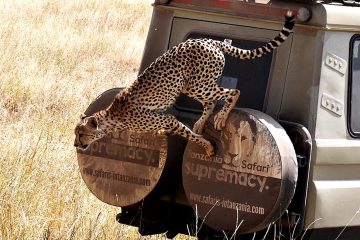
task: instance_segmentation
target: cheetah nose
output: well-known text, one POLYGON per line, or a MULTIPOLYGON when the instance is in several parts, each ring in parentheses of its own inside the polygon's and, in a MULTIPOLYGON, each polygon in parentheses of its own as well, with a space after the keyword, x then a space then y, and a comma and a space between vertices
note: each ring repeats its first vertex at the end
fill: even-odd
POLYGON ((76 143, 74 143, 74 147, 78 148, 76 147, 80 146, 76 143))

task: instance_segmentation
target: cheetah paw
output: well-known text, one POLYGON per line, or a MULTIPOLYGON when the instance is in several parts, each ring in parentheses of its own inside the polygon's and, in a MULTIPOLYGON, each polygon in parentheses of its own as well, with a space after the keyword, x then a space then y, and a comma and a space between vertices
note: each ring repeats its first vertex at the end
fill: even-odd
POLYGON ((166 131, 163 129, 159 130, 157 132, 158 135, 163 136, 167 136, 168 135, 166 131))
POLYGON ((214 126, 216 130, 222 130, 225 126, 227 118, 227 116, 223 111, 222 113, 221 111, 217 113, 214 118, 214 126))
POLYGON ((206 153, 209 157, 213 156, 214 154, 214 148, 212 144, 208 141, 205 142, 207 142, 205 147, 206 153))
POLYGON ((193 131, 193 132, 197 134, 201 134, 203 132, 204 124, 202 121, 198 121, 194 124, 193 131))

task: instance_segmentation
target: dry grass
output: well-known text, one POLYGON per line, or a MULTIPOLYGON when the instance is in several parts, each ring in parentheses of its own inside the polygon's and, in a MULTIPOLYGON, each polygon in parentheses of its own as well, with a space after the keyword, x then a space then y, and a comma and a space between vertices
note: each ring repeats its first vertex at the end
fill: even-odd
POLYGON ((73 129, 79 115, 98 94, 112 87, 125 85, 136 77, 151 15, 151 0, 138 0, 98 1, 94 0, 72 1, 40 0, 12 1, 4 0, 0 3, 0 121, 1 128, 0 143, 0 239, 140 239, 136 229, 115 223, 115 215, 121 210, 102 203, 91 194, 82 181, 79 173, 73 144, 73 129))
MULTIPOLYGON (((69 1, 47 0, 0 0, 0 124, 1 128, 0 141, 0 240, 15 239, 163 239, 164 236, 140 237, 136 229, 115 223, 115 215, 121 210, 102 203, 91 194, 81 179, 73 146, 73 129, 80 114, 97 95, 110 88, 127 84, 136 77, 151 16, 151 0, 85 0, 69 1)), ((177 239, 189 239, 184 236, 178 236, 177 239)))

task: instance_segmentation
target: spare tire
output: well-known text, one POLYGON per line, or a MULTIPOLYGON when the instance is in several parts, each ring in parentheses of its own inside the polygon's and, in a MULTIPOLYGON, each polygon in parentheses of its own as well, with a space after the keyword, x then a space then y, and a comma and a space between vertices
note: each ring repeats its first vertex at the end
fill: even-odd
POLYGON ((182 173, 185 193, 196 214, 208 225, 216 230, 234 231, 238 227, 237 233, 245 233, 258 231, 267 227, 281 216, 287 208, 294 194, 297 178, 297 160, 293 145, 282 126, 269 116, 259 111, 247 109, 234 109, 230 114, 225 127, 221 132, 214 129, 213 116, 211 116, 204 129, 204 137, 212 142, 215 148, 215 156, 207 157, 203 148, 189 141, 184 154, 182 173))
MULTIPOLYGON (((131 205, 139 202, 147 196, 154 189, 158 182, 163 171, 167 155, 167 142, 166 137, 162 137, 149 132, 147 133, 137 133, 126 130, 123 130, 112 134, 92 143, 86 151, 77 150, 77 157, 81 175, 86 185, 93 194, 102 201, 109 204, 122 207, 131 205)), ((116 88, 106 91, 90 104, 85 113, 87 116, 104 109, 110 105, 116 95, 121 89, 116 88)))

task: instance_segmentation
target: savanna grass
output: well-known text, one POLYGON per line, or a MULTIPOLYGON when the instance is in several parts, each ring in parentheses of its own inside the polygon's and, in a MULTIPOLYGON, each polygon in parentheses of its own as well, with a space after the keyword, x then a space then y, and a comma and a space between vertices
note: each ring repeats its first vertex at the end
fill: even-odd
MULTIPOLYGON (((136 78, 140 61, 151 16, 151 1, 139 0, 97 1, 93 0, 73 1, 34 0, 18 1, 2 0, 0 4, 0 121, 1 129, 0 144, 0 239, 140 239, 135 228, 117 224, 114 216, 121 210, 102 203, 91 194, 81 179, 77 164, 75 150, 72 145, 74 136, 73 130, 78 117, 95 97, 107 89, 126 85, 136 78)), ((159 239, 164 237, 158 236, 150 239, 159 239)))

